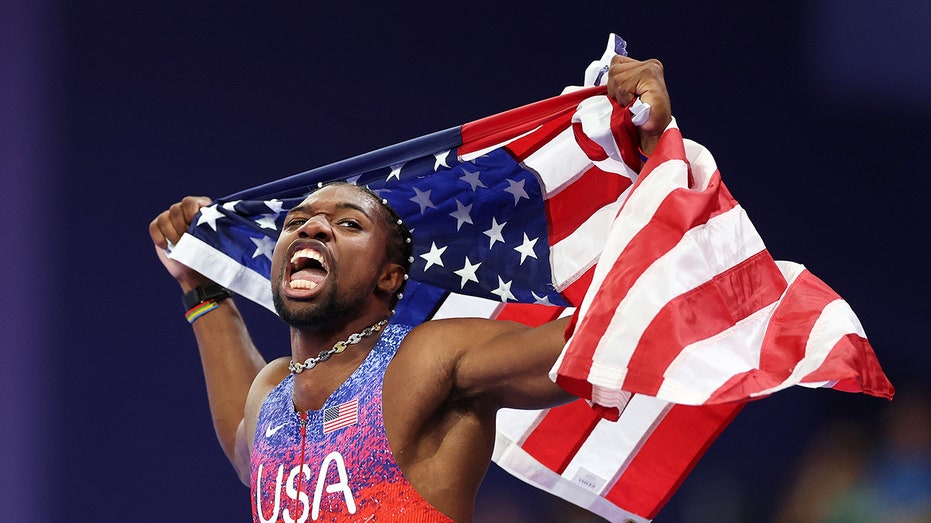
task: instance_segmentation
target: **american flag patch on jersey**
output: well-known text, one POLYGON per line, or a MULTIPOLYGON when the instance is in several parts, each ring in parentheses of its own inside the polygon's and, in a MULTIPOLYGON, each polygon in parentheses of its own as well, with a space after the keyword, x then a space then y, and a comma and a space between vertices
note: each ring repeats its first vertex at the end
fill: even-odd
POLYGON ((323 433, 326 434, 358 423, 358 399, 355 398, 347 402, 334 406, 325 409, 323 415, 323 433))

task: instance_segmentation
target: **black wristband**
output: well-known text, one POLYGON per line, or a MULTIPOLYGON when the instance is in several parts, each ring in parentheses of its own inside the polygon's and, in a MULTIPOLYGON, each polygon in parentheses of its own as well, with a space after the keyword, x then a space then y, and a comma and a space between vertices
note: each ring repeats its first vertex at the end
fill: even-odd
POLYGON ((199 286, 185 293, 182 299, 186 312, 187 311, 204 302, 211 300, 218 302, 223 300, 232 296, 232 293, 227 288, 215 283, 199 286))

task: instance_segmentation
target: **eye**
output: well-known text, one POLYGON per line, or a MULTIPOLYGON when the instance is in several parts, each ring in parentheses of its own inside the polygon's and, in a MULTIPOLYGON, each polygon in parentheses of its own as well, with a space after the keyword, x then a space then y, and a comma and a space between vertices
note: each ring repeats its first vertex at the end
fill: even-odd
POLYGON ((358 221, 354 219, 346 218, 340 220, 336 222, 339 226, 355 229, 360 229, 362 228, 358 221))
POLYGON ((299 227, 307 221, 306 218, 295 217, 287 220, 285 224, 285 228, 290 229, 299 227))

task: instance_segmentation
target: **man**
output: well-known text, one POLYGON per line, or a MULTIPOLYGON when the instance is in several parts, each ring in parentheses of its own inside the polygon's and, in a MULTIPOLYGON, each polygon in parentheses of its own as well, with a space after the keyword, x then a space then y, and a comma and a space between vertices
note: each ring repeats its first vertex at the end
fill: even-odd
MULTIPOLYGON (((406 228, 378 197, 358 187, 343 184, 322 187, 288 213, 272 258, 271 279, 276 310, 291 329, 291 356, 266 363, 254 345, 235 306, 203 276, 167 258, 163 251, 186 231, 198 209, 211 203, 209 198, 189 196, 158 216, 150 225, 150 233, 162 263, 182 287, 202 358, 210 407, 219 442, 244 483, 250 483, 255 521, 358 520, 471 521, 476 493, 490 460, 494 443, 496 411, 501 408, 545 408, 573 399, 546 377, 564 345, 565 318, 534 328, 508 322, 474 319, 451 319, 427 322, 412 329, 386 324, 406 276, 406 228)), ((649 120, 640 128, 640 149, 648 156, 672 118, 661 63, 614 57, 609 73, 608 95, 628 106, 637 96, 652 107, 649 120)))

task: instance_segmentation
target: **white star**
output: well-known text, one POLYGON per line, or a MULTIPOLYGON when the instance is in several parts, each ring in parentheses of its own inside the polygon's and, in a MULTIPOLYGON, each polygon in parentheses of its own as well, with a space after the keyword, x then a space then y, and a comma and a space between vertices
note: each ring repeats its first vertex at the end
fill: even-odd
POLYGON ((500 276, 498 276, 499 285, 497 289, 491 291, 492 294, 496 294, 500 297, 502 302, 507 302, 508 299, 516 301, 516 297, 511 293, 510 288, 513 281, 504 282, 500 276))
POLYGON ((430 252, 419 255, 427 262, 424 271, 428 270, 433 265, 444 266, 441 257, 447 248, 447 246, 437 249, 435 242, 431 242, 431 247, 430 252))
POLYGON ((480 174, 479 170, 473 173, 463 169, 465 175, 459 178, 469 184, 474 192, 477 190, 477 187, 487 188, 479 178, 480 174))
POLYGON ((473 224, 472 218, 471 218, 470 214, 473 204, 466 206, 460 203, 457 198, 456 202, 457 206, 457 210, 449 215, 457 219, 457 231, 460 229, 462 224, 465 223, 473 224))
POLYGON ((535 300, 535 304, 537 304, 551 306, 553 305, 550 301, 548 296, 545 295, 541 297, 535 294, 535 292, 531 291, 532 294, 535 300))
POLYGON ((522 197, 523 198, 529 199, 529 196, 524 189, 525 179, 523 179, 518 182, 508 179, 507 181, 510 186, 503 191, 511 193, 514 197, 515 201, 514 200, 515 207, 522 197))
POLYGON ((448 169, 449 165, 447 164, 447 160, 449 155, 451 151, 448 150, 434 154, 435 160, 434 171, 438 171, 441 166, 448 169))
POLYGON ((493 221, 491 229, 484 231, 484 234, 488 236, 490 239, 489 249, 493 247, 495 241, 500 241, 504 243, 502 232, 503 228, 507 223, 507 221, 499 225, 496 221, 496 218, 493 217, 493 221))
POLYGON ((279 214, 282 212, 283 202, 277 199, 273 199, 271 200, 262 202, 274 213, 279 214))
POLYGON ((390 172, 385 182, 389 181, 393 177, 400 180, 400 174, 401 170, 405 164, 400 162, 400 164, 390 165, 390 172))
POLYGON ((361 177, 361 175, 355 175, 357 176, 352 176, 346 179, 347 183, 354 185, 358 185, 358 181, 361 177))
POLYGON ((464 268, 454 271, 455 274, 461 277, 461 290, 467 281, 472 281, 478 283, 478 280, 475 274, 482 262, 472 265, 467 255, 464 260, 464 268))
POLYGON ((201 215, 197 222, 197 226, 207 223, 214 231, 217 231, 216 222, 218 219, 226 217, 217 208, 216 204, 202 208, 200 211, 201 215))
POLYGON ((222 205, 222 208, 230 212, 236 212, 235 207, 237 204, 241 202, 241 200, 237 200, 233 201, 227 202, 222 205))
POLYGON ((409 199, 416 203, 420 206, 420 211, 422 215, 427 208, 435 208, 435 206, 430 199, 432 189, 428 190, 425 192, 419 191, 421 190, 414 186, 415 196, 409 199))
POLYGON ((532 249, 539 238, 534 238, 533 240, 529 240, 525 232, 523 235, 523 241, 521 245, 513 249, 521 254, 520 266, 525 261, 526 257, 530 256, 536 259, 537 257, 536 253, 532 249))
POLYGON ((259 227, 273 230, 277 230, 277 226, 275 222, 278 216, 277 214, 264 214, 259 218, 254 221, 260 226, 259 227))
POLYGON ((254 258, 263 255, 271 260, 276 241, 264 235, 258 238, 249 238, 257 246, 256 250, 251 257, 254 258))

